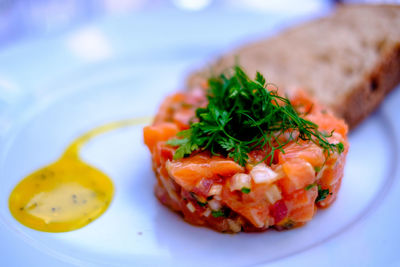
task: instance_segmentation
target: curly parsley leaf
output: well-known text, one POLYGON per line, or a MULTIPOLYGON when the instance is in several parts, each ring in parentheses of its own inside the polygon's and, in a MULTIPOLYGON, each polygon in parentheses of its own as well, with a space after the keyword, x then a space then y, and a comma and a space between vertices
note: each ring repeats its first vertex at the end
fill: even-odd
POLYGON ((221 74, 217 77, 211 77, 208 82, 209 87, 207 107, 196 109, 196 122, 190 123, 190 129, 180 132, 177 139, 169 140, 167 144, 178 147, 173 159, 189 156, 192 152, 208 150, 213 154, 217 154, 229 157, 244 167, 248 159, 248 153, 256 149, 263 149, 269 152, 264 159, 270 158, 271 163, 277 149, 283 152, 283 148, 290 140, 283 142, 278 140, 281 135, 288 132, 291 137, 294 132, 298 133, 297 140, 311 141, 323 148, 329 154, 335 152, 342 153, 344 149, 343 143, 333 144, 326 140, 330 135, 319 132, 316 124, 301 117, 289 100, 278 95, 277 91, 266 89, 266 81, 263 75, 257 72, 255 80, 251 80, 240 67, 236 66, 232 75, 221 74))

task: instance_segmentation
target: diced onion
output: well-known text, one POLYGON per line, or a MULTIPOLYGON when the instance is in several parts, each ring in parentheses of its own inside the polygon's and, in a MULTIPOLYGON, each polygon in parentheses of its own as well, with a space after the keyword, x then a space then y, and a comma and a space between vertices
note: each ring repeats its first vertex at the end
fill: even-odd
POLYGON ((203 216, 208 217, 209 217, 210 213, 211 215, 211 210, 208 208, 207 207, 206 211, 203 212, 203 216))
POLYGON ((222 185, 220 184, 213 184, 210 189, 208 193, 208 196, 219 195, 221 194, 222 189, 222 185))
POLYGON ((317 174, 316 179, 317 180, 321 179, 324 173, 327 168, 327 167, 328 166, 324 165, 317 174))
POLYGON ((215 211, 220 210, 221 206, 221 203, 217 200, 214 199, 210 201, 209 200, 208 204, 211 209, 215 211))
POLYGON ((280 191, 276 184, 273 184, 267 189, 265 193, 268 200, 271 204, 273 204, 277 201, 283 198, 280 191))
POLYGON ((250 171, 250 175, 254 182, 258 184, 261 183, 271 183, 275 181, 279 178, 279 175, 264 163, 261 163, 257 165, 250 171))
POLYGON ((251 209, 250 212, 251 218, 252 216, 254 223, 255 221, 255 226, 260 228, 264 226, 265 226, 265 222, 262 221, 258 215, 258 210, 254 209, 251 209))
POLYGON ((186 205, 186 206, 189 210, 189 211, 193 212, 192 213, 196 211, 196 210, 192 203, 190 202, 189 201, 186 205))
POLYGON ((238 173, 233 176, 232 177, 230 181, 230 191, 239 190, 240 190, 243 188, 251 188, 251 179, 250 175, 242 173, 238 173))
POLYGON ((229 219, 227 220, 228 222, 229 227, 232 231, 232 232, 236 233, 241 231, 241 225, 235 221, 233 220, 229 219))
POLYGON ((162 175, 160 175, 160 178, 161 182, 166 190, 171 199, 172 199, 176 202, 179 203, 179 198, 176 193, 172 184, 171 183, 170 179, 167 178, 162 175))

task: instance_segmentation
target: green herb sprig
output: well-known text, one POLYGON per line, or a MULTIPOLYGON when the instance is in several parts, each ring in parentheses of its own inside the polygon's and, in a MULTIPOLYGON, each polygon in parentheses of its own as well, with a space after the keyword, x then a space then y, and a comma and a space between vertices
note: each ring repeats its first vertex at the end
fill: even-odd
POLYGON ((245 165, 248 159, 248 153, 256 149, 263 149, 268 152, 263 160, 269 158, 272 164, 275 151, 279 150, 284 153, 283 147, 292 140, 297 140, 311 141, 323 148, 329 154, 335 152, 341 153, 345 149, 342 143, 332 144, 326 139, 333 134, 324 134, 318 131, 318 125, 301 117, 289 100, 278 95, 277 91, 267 89, 268 84, 263 76, 258 71, 255 80, 251 80, 239 66, 234 66, 232 75, 228 76, 224 74, 209 79, 208 105, 204 108, 197 108, 196 113, 197 122, 192 122, 189 129, 177 133, 179 138, 168 141, 168 145, 178 146, 173 159, 178 159, 189 155, 193 152, 207 150, 214 154, 219 154, 232 158, 241 165, 245 165), (283 142, 278 139, 283 133, 289 133, 290 139, 283 142), (294 139, 294 132, 298 132, 298 136, 294 139))
POLYGON ((320 185, 318 185, 318 195, 315 201, 315 202, 319 202, 324 200, 330 195, 332 195, 332 193, 330 193, 329 189, 322 189, 320 185))

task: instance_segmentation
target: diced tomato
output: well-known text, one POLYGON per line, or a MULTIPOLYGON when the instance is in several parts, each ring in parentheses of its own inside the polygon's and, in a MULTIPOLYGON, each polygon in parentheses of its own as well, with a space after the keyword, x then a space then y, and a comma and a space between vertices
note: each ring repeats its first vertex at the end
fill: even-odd
POLYGON ((274 219, 275 224, 279 223, 280 222, 285 218, 287 217, 288 211, 288 210, 284 201, 285 200, 278 200, 270 207, 270 211, 271 215, 274 219))

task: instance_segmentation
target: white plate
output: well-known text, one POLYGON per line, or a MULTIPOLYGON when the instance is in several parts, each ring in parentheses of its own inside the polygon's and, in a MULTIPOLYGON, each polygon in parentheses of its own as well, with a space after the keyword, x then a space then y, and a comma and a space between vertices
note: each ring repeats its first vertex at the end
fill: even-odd
MULTIPOLYGON (((142 141, 141 127, 121 129, 95 138, 82 151, 83 158, 112 177, 116 188, 115 198, 107 212, 98 219, 84 228, 66 233, 43 233, 26 228, 14 220, 8 211, 7 202, 9 193, 19 180, 34 170, 57 159, 65 148, 75 137, 96 126, 119 119, 153 114, 162 98, 177 87, 186 71, 196 60, 226 46, 225 41, 204 41, 208 48, 194 55, 174 57, 178 43, 189 50, 193 42, 182 44, 179 34, 161 48, 151 48, 159 53, 160 58, 138 63, 139 47, 134 56, 126 51, 119 56, 107 51, 100 66, 89 65, 85 62, 101 58, 80 58, 74 48, 62 45, 71 41, 69 34, 0 54, 0 59, 30 63, 32 59, 22 58, 25 52, 36 58, 35 52, 43 56, 43 47, 48 47, 56 58, 50 58, 31 73, 26 69, 0 68, 0 78, 7 79, 10 89, 7 94, 2 94, 4 103, 0 119, 2 126, 0 144, 0 258, 4 266, 39 265, 54 266, 69 265, 184 266, 241 266, 259 264, 286 265, 312 264, 325 265, 379 265, 400 263, 398 254, 400 186, 399 181, 400 122, 399 117, 400 89, 391 94, 383 106, 350 135, 351 147, 338 200, 327 210, 319 211, 313 220, 305 226, 294 230, 279 232, 273 230, 262 233, 230 235, 217 233, 211 230, 190 225, 158 203, 153 195, 154 175, 151 170, 149 154, 142 141), (52 70, 54 61, 65 60, 62 70, 52 70), (62 48, 78 57, 63 56, 62 48), (43 71, 58 77, 46 80, 43 71), (169 51, 171 56, 161 57, 169 51)), ((118 46, 117 37, 111 38, 107 30, 112 21, 100 26, 95 31, 109 37, 111 47, 118 46)), ((226 35, 232 40, 246 31, 226 35)), ((250 21, 246 26, 257 25, 250 21)), ((269 20, 263 26, 272 25, 269 20)))

